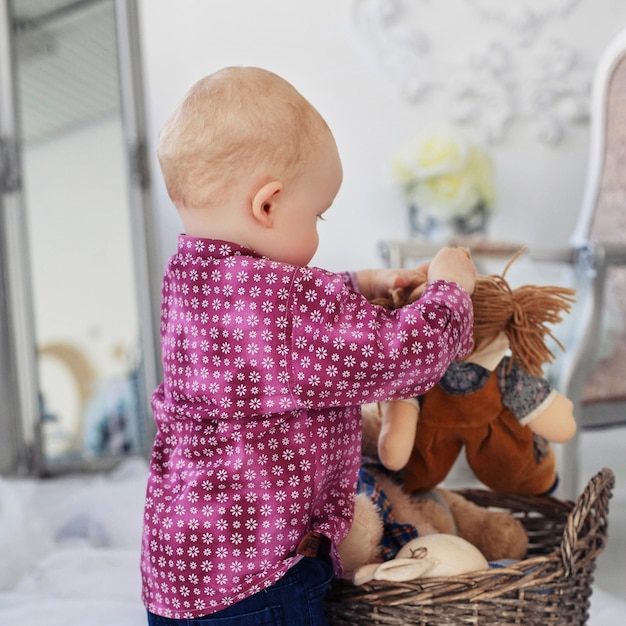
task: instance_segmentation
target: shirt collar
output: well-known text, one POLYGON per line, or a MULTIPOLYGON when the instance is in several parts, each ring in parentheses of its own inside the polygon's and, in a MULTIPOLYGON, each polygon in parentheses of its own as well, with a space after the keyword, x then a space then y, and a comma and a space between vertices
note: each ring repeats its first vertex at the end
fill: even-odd
POLYGON ((261 255, 246 247, 232 242, 216 239, 212 239, 188 236, 184 234, 179 234, 178 239, 178 253, 187 253, 194 252, 199 255, 204 257, 223 258, 238 255, 262 258, 261 255))

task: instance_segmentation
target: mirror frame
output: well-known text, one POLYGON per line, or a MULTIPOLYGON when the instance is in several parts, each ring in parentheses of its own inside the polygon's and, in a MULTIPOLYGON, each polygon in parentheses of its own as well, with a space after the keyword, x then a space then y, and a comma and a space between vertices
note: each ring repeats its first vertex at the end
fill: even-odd
MULTIPOLYGON (((10 0, 0 0, 0 398, 0 474, 32 474, 41 476, 77 471, 96 471, 111 468, 126 456, 48 462, 43 452, 36 343, 28 240, 21 174, 22 168, 19 140, 19 110, 17 105, 15 43, 11 25, 10 0)), ((158 335, 160 308, 160 279, 155 218, 152 207, 142 69, 140 49, 137 0, 114 0, 117 30, 122 122, 125 137, 131 213, 130 220, 135 266, 136 294, 141 340, 143 405, 150 408, 150 397, 160 378, 160 360, 158 335)), ((144 457, 150 454, 154 424, 149 410, 140 426, 145 436, 144 457)))

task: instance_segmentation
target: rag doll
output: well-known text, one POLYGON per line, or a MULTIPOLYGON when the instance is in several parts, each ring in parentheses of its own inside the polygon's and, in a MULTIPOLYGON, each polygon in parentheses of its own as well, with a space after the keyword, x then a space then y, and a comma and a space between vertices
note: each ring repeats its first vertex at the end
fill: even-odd
MULTIPOLYGON (((539 495, 553 492, 557 482, 554 452, 549 442, 566 442, 576 433, 572 402, 555 390, 543 375, 542 366, 553 360, 554 355, 545 342, 548 335, 562 348, 551 332, 550 326, 561 321, 561 314, 570 310, 574 291, 563 287, 527 285, 512 289, 504 278, 512 260, 501 275, 482 275, 478 277, 472 298, 474 310, 474 347, 471 355, 452 363, 439 383, 419 399, 419 403, 398 401, 385 404, 378 448, 379 458, 385 466, 396 470, 403 468, 403 488, 410 493, 432 489, 445 479, 463 447, 469 465, 478 479, 495 491, 528 495, 539 495)), ((401 304, 396 293, 382 305, 392 308, 401 304)))

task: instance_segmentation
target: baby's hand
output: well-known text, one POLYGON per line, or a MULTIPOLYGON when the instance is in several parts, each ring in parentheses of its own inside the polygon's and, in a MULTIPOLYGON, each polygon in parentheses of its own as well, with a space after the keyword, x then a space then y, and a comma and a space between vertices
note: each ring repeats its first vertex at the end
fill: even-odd
POLYGON ((400 288, 405 290, 407 294, 413 291, 417 287, 425 283, 427 279, 426 272, 419 269, 400 268, 396 269, 379 269, 359 270, 356 275, 360 293, 370 300, 389 296, 390 291, 400 288))
POLYGON ((464 248, 458 248, 445 247, 440 250, 431 261, 428 268, 428 281, 433 282, 437 280, 446 280, 458 283, 462 287, 471 295, 474 290, 477 272, 468 250, 464 248))

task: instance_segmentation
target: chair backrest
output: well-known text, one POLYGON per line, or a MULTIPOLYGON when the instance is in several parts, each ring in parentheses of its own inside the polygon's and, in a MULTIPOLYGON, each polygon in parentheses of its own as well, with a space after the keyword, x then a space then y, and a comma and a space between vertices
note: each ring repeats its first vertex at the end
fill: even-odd
POLYGON ((591 370, 581 398, 585 404, 626 399, 626 285, 626 66, 626 29, 623 29, 608 45, 597 66, 592 93, 589 162, 585 193, 578 222, 571 241, 576 247, 589 242, 601 245, 606 257, 607 274, 602 280, 603 296, 598 306, 603 318, 601 325, 603 344, 599 346, 600 356, 608 355, 591 370))
POLYGON ((580 245, 589 240, 605 243, 626 243, 626 180, 623 174, 626 167, 626 28, 610 42, 600 60, 595 73, 591 98, 591 117, 589 158, 586 185, 578 221, 571 239, 571 244, 580 245))

